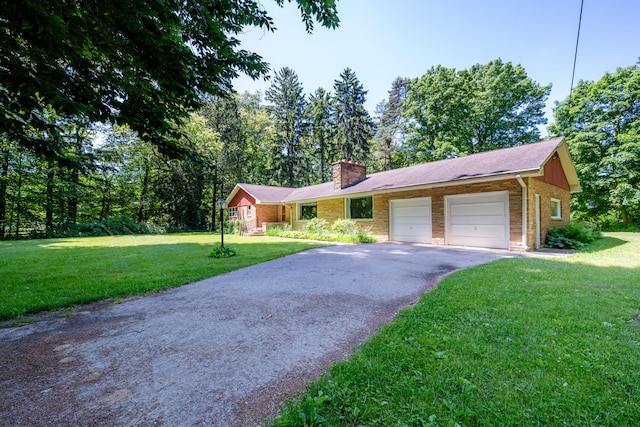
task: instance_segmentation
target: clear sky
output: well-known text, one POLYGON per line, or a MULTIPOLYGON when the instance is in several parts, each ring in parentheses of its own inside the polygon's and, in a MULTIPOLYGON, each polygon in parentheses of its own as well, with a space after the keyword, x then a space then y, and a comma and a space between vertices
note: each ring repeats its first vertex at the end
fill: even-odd
MULTIPOLYGON (((270 0, 263 0, 263 4, 278 29, 273 33, 251 28, 241 38, 243 48, 260 54, 271 66, 272 71, 287 66, 295 70, 306 93, 313 93, 319 86, 332 91, 334 82, 346 67, 352 68, 368 93, 366 107, 373 116, 376 104, 386 98, 394 78, 399 76, 413 78, 421 76, 431 67, 437 65, 459 69, 468 68, 476 63, 484 64, 497 58, 523 66, 529 77, 541 85, 553 84, 546 111, 550 123, 554 101, 565 99, 569 94, 581 0, 338 0, 339 28, 333 31, 317 25, 312 35, 306 33, 295 3, 279 8, 270 0)), ((575 80, 599 80, 605 72, 632 65, 640 58, 640 0, 584 0, 584 5, 575 80)), ((265 91, 270 84, 244 77, 233 82, 237 91, 265 91)))

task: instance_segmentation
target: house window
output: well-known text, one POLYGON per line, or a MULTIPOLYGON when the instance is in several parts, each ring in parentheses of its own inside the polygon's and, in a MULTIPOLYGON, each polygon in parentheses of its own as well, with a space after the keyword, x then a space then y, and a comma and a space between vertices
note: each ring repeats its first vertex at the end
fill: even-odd
POLYGON ((373 199, 372 195, 367 197, 347 199, 347 212, 350 219, 373 219, 373 199))
POLYGON ((249 205, 248 207, 247 205, 247 218, 252 218, 252 216, 253 206, 249 205))
POLYGON ((551 199, 551 218, 554 219, 562 219, 561 206, 561 201, 557 199, 551 199))
POLYGON ((305 203, 299 204, 299 220, 308 220, 312 219, 317 218, 317 202, 311 203, 305 203))
POLYGON ((229 210, 229 217, 232 218, 237 218, 238 207, 237 206, 235 207, 230 207, 229 210))

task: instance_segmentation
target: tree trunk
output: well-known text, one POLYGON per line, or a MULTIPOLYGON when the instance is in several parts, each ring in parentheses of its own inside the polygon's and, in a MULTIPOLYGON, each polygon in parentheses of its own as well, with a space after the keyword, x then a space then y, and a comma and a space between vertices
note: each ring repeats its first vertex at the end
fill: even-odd
POLYGON ((622 210, 622 220, 625 227, 626 228, 628 227, 629 223, 629 217, 628 213, 624 210, 622 210))
POLYGON ((0 152, 0 239, 4 238, 6 233, 6 218, 7 196, 8 171, 9 161, 9 155, 8 150, 4 149, 0 152))
POLYGON ((149 186, 149 175, 150 171, 149 170, 150 168, 148 160, 145 163, 145 168, 143 180, 143 184, 141 193, 140 197, 139 206, 137 217, 137 221, 140 225, 144 220, 144 207, 149 186))
POLYGON ((53 227, 54 198, 54 186, 55 168, 55 164, 53 155, 50 155, 47 159, 47 170, 46 191, 45 214, 45 234, 49 234, 53 227))
POLYGON ((19 154, 18 165, 18 179, 17 188, 16 195, 17 193, 16 200, 16 206, 15 210, 16 214, 16 222, 15 235, 16 239, 19 237, 20 225, 21 200, 22 174, 22 154, 19 154))

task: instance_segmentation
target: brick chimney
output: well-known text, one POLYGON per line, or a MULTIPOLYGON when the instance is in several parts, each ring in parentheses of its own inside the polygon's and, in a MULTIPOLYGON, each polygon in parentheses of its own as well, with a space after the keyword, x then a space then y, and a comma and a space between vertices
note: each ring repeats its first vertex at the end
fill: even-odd
POLYGON ((358 162, 342 160, 332 164, 332 176, 334 185, 334 189, 342 189, 358 183, 366 178, 366 167, 358 162))

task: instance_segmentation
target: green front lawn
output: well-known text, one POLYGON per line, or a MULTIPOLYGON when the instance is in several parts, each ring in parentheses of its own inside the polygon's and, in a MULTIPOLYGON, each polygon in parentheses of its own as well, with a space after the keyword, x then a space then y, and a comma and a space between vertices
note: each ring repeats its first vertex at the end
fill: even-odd
POLYGON ((9 319, 44 310, 52 310, 98 300, 142 294, 174 287, 279 257, 322 245, 307 242, 255 237, 225 236, 225 245, 232 245, 238 252, 237 256, 224 259, 209 258, 212 248, 220 243, 220 236, 207 233, 187 234, 119 236, 0 242, 0 319, 9 319))
POLYGON ((580 253, 566 258, 546 259, 505 259, 452 274, 430 292, 414 307, 400 313, 396 320, 366 342, 349 360, 334 365, 324 377, 313 383, 299 400, 287 404, 279 419, 268 423, 277 426, 591 426, 638 426, 640 417, 640 233, 610 233, 580 253))

